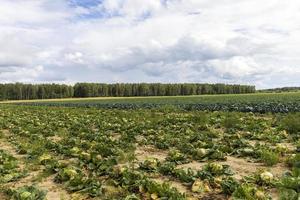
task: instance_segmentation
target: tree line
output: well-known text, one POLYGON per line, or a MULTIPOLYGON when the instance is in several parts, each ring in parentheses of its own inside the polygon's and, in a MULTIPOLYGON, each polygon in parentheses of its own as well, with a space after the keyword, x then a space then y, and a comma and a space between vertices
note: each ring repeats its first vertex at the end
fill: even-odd
POLYGON ((22 100, 39 99, 43 99, 64 98, 73 97, 74 93, 74 91, 73 86, 56 84, 27 84, 17 83, 13 83, 11 84, 0 84, 0 99, 3 100, 22 100))
POLYGON ((117 97, 136 96, 167 96, 190 95, 213 94, 232 94, 251 93, 255 93, 255 86, 241 85, 212 84, 182 83, 184 84, 172 84, 150 83, 119 83, 113 84, 91 83, 77 83, 74 87, 74 97, 104 97, 113 96, 117 97))
POLYGON ((10 84, 0 84, 0 100, 19 100, 42 99, 64 98, 81 97, 107 97, 112 96, 117 97, 140 96, 167 96, 190 95, 213 94, 230 94, 253 93, 256 91, 255 86, 241 85, 213 84, 203 84, 193 83, 173 84, 151 83, 117 83, 113 84, 95 83, 78 83, 73 86, 62 84, 34 84, 12 83, 10 84))

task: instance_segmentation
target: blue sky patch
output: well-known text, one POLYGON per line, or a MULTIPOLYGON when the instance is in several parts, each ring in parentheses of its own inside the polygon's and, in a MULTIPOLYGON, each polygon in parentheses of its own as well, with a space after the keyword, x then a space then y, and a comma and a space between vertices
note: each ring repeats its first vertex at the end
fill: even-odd
POLYGON ((94 7, 102 3, 104 1, 102 0, 70 0, 70 4, 73 6, 78 6, 88 8, 94 7))

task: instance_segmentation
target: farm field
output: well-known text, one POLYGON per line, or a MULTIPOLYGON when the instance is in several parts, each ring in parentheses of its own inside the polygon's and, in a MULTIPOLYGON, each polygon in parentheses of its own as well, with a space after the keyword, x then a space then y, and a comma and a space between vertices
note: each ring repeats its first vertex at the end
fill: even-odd
MULTIPOLYGON (((214 112, 178 109, 174 107, 165 107, 149 109, 114 109, 75 107, 50 107, 38 105, 9 105, 5 104, 0 106, 0 199, 14 199, 18 200, 37 199, 124 199, 128 200, 143 199, 174 199, 259 199, 263 200, 272 199, 299 199, 300 187, 300 142, 299 138, 300 128, 300 113, 268 113, 214 112)), ((180 100, 195 101, 202 97, 167 97, 169 103, 180 100)), ((286 98, 299 103, 299 93, 281 95, 281 101, 286 98)), ((256 101, 251 95, 244 95, 242 100, 256 101)), ((163 98, 154 98, 150 101, 164 101, 163 98)), ((268 95, 256 94, 264 97, 270 99, 268 95)), ((131 101, 140 101, 140 97, 131 101)), ((94 102, 100 102, 100 100, 88 100, 94 102)), ((260 99, 261 104, 266 100, 260 99)), ((213 96, 204 98, 218 98, 213 96)), ((222 100, 227 99, 223 95, 222 100)))
POLYGON ((199 0, 0 0, 0 200, 300 200, 300 60, 298 56, 300 43, 300 1, 223 0, 219 1, 199 0))
POLYGON ((30 100, 1 102, 4 103, 14 103, 23 105, 49 106, 78 107, 112 108, 123 109, 154 108, 158 108, 168 106, 179 108, 185 110, 197 110, 220 111, 232 111, 247 112, 266 113, 270 112, 275 113, 300 112, 300 92, 290 92, 288 93, 266 93, 244 94, 216 95, 185 96, 145 97, 105 97, 64 99, 30 100))

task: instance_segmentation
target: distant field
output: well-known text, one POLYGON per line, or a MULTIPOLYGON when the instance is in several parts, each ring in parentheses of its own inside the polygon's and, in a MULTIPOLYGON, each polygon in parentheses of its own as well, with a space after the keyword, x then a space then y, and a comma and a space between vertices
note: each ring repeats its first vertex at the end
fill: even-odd
POLYGON ((244 94, 235 94, 213 95, 204 95, 182 96, 161 96, 139 97, 101 97, 79 98, 52 99, 46 99, 40 100, 42 99, 32 100, 20 100, 4 101, 0 103, 60 103, 58 104, 65 103, 122 103, 126 102, 126 103, 130 102, 135 103, 162 103, 169 104, 182 102, 187 103, 210 103, 233 102, 256 102, 261 101, 259 102, 270 101, 274 102, 295 101, 300 101, 300 92, 287 92, 285 93, 266 93, 244 94))
POLYGON ((189 110, 208 110, 213 111, 217 110, 251 112, 296 112, 300 111, 300 92, 292 92, 290 93, 267 93, 245 94, 215 95, 185 96, 175 96, 153 97, 103 97, 87 98, 61 99, 17 101, 13 101, 1 102, 4 103, 10 103, 26 105, 52 106, 75 107, 86 107, 109 108, 129 109, 140 108, 155 108, 163 106, 173 106, 189 110))

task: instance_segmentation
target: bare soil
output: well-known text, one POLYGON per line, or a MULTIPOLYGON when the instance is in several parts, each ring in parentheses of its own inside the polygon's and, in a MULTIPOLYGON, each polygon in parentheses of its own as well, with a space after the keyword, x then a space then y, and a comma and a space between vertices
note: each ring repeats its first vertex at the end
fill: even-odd
POLYGON ((48 191, 46 197, 49 200, 67 200, 71 199, 70 195, 66 192, 68 191, 63 190, 61 186, 54 183, 54 176, 49 176, 51 177, 48 177, 37 185, 40 187, 40 188, 48 191))
POLYGON ((163 161, 167 157, 168 153, 167 151, 164 151, 156 148, 152 146, 138 146, 135 152, 135 157, 136 155, 137 160, 141 162, 147 159, 148 158, 155 158, 159 160, 159 161, 163 161))
MULTIPOLYGON (((283 163, 279 163, 276 165, 271 167, 267 167, 262 163, 258 163, 248 162, 246 159, 242 158, 238 158, 230 156, 228 156, 226 161, 218 162, 218 163, 226 165, 229 165, 230 167, 235 173, 234 177, 239 180, 240 180, 245 176, 252 174, 261 169, 262 170, 267 170, 271 172, 274 176, 279 177, 288 169, 283 163)), ((176 166, 179 168, 190 168, 195 170, 199 170, 206 164, 205 162, 201 162, 193 161, 193 162, 176 166)))

